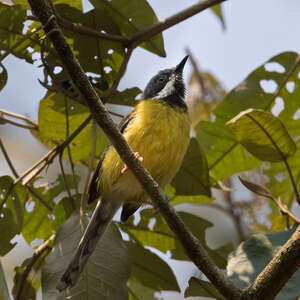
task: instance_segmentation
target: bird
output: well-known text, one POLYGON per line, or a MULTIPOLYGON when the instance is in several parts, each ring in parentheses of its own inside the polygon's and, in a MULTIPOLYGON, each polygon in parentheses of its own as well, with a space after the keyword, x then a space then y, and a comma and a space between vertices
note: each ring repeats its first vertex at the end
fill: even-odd
MULTIPOLYGON (((120 131, 136 156, 163 190, 169 184, 179 169, 189 144, 190 121, 185 100, 185 87, 183 79, 183 72, 188 56, 185 56, 180 63, 173 68, 162 70, 149 81, 143 93, 143 97, 132 111, 124 117, 119 126, 120 131)), ((98 202, 73 258, 56 287, 60 291, 70 288, 75 285, 89 258, 118 209, 123 205, 121 215, 121 221, 125 222, 143 203, 149 203, 149 197, 133 174, 122 161, 114 147, 110 145, 103 153, 90 181, 88 193, 88 205, 99 198, 98 202)))

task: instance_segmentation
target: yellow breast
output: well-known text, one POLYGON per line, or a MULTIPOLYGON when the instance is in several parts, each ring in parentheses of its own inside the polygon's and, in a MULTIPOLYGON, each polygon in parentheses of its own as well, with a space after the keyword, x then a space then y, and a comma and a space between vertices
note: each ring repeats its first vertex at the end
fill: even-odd
MULTIPOLYGON (((141 101, 136 107, 133 120, 129 123, 123 135, 133 151, 139 153, 143 158, 143 164, 162 188, 169 184, 179 168, 189 143, 190 121, 188 115, 182 108, 176 107, 171 107, 167 102, 156 100, 151 100, 141 101)), ((105 193, 109 193, 115 189, 126 192, 128 196, 138 198, 142 190, 130 170, 124 174, 120 174, 124 164, 113 147, 111 147, 106 155, 102 165, 102 173, 100 181, 101 186, 100 189, 105 193)))

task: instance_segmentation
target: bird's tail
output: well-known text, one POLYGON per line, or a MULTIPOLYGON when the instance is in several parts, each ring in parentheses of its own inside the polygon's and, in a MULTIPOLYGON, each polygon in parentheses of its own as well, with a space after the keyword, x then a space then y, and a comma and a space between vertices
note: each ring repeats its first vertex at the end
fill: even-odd
POLYGON ((102 199, 98 201, 96 208, 88 225, 79 244, 74 257, 58 283, 57 288, 60 291, 71 287, 75 285, 86 264, 88 259, 95 249, 98 242, 101 237, 104 233, 107 227, 111 221, 114 215, 120 206, 121 203, 111 200, 102 198, 102 199))

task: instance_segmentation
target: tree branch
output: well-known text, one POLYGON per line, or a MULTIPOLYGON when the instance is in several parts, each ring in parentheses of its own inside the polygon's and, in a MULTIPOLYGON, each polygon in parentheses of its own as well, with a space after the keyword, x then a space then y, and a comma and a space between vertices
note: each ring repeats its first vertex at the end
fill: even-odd
POLYGON ((245 290, 242 299, 245 300, 270 300, 274 298, 286 283, 292 276, 297 270, 300 266, 300 226, 299 224, 295 231, 288 241, 284 244, 270 262, 263 270, 258 276, 253 283, 249 288, 245 290))
POLYGON ((22 115, 10 112, 0 109, 0 120, 6 123, 9 123, 16 126, 29 129, 38 130, 38 124, 34 122, 34 121, 27 117, 22 115), (21 124, 11 120, 4 118, 3 115, 6 115, 13 118, 22 120, 26 122, 30 126, 22 124, 21 124))
MULTIPOLYGON (((187 254, 190 258, 224 296, 230 299, 239 299, 241 295, 241 291, 233 285, 233 284, 214 263, 200 243, 192 234, 176 213, 173 207, 171 207, 165 199, 163 194, 158 185, 152 178, 150 174, 135 157, 119 130, 112 120, 109 114, 88 79, 66 41, 56 21, 52 11, 47 5, 44 0, 28 0, 33 12, 39 19, 44 26, 46 31, 71 78, 82 94, 85 98, 94 118, 109 138, 115 148, 124 162, 131 170, 146 191, 151 197, 152 201, 159 207, 162 214, 170 227, 176 234, 187 254)), ((205 3, 209 2, 215 4, 222 1, 205 1, 205 3)))
POLYGON ((49 252, 51 249, 51 247, 49 247, 49 243, 55 238, 55 234, 52 234, 50 238, 37 248, 34 253, 30 260, 21 276, 20 280, 18 284, 15 300, 22 300, 22 292, 27 278, 31 270, 35 263, 44 252, 48 250, 49 252))
POLYGON ((130 36, 129 39, 132 43, 132 45, 138 45, 165 30, 189 18, 210 7, 223 2, 227 0, 203 0, 198 3, 164 20, 162 20, 130 36))
POLYGON ((55 147, 51 150, 43 157, 36 163, 31 167, 25 171, 22 175, 15 180, 15 184, 16 184, 21 181, 26 177, 27 177, 25 183, 23 181, 23 184, 27 183, 40 173, 43 169, 49 165, 53 160, 74 138, 87 126, 90 121, 92 117, 90 115, 69 137, 63 142, 55 147), (29 178, 27 176, 30 174, 29 178))

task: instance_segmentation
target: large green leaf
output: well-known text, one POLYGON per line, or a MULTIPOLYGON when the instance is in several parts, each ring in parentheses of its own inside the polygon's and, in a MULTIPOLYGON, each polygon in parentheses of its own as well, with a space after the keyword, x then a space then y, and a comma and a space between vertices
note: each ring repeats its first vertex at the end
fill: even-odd
POLYGON ((197 138, 200 144, 203 148, 206 154, 208 162, 209 171, 214 180, 222 180, 227 178, 236 173, 256 168, 261 162, 245 151, 245 149, 235 141, 235 137, 230 133, 224 124, 208 122, 209 121, 201 121, 196 128, 197 138))
POLYGON ((262 109, 267 111, 272 108, 278 96, 283 98, 285 110, 279 115, 280 119, 284 120, 289 132, 292 136, 296 129, 296 121, 299 123, 299 120, 293 120, 294 122, 293 130, 290 130, 289 125, 284 119, 292 120, 297 108, 297 93, 295 93, 299 88, 298 80, 299 66, 299 59, 297 53, 291 52, 284 52, 272 58, 254 71, 240 84, 230 92, 214 111, 216 118, 215 123, 201 122, 197 128, 197 138, 204 147, 207 156, 210 173, 215 179, 223 179, 228 177, 237 172, 249 170, 258 166, 260 162, 250 155, 246 155, 242 148, 228 132, 226 133, 225 123, 241 112, 249 108, 262 109), (285 84, 289 81, 295 82, 295 89, 293 93, 288 92, 285 84), (266 83, 271 84, 271 89, 265 86, 266 83))
MULTIPOLYGON (((276 254, 282 246, 291 236, 295 229, 296 228, 281 232, 254 235, 253 237, 239 245, 239 246, 229 257, 227 268, 227 273, 234 284, 240 288, 244 288, 250 285, 255 280, 258 275, 276 254)), ((299 295, 300 269, 298 270, 285 285, 276 297, 276 300, 291 300, 296 299, 299 295)))
POLYGON ((11 192, 13 184, 13 179, 8 176, 2 176, 0 179, 0 204, 4 203, 1 209, 0 214, 0 230, 1 234, 0 249, 0 256, 3 256, 11 250, 16 244, 16 242, 12 243, 10 242, 15 236, 21 232, 23 224, 24 212, 24 204, 27 198, 27 194, 25 189, 19 184, 15 186, 11 192), (9 196, 6 195, 10 192, 9 196))
POLYGON ((26 9, 20 5, 14 5, 6 4, 0 1, 0 50, 8 51, 17 57, 24 59, 29 62, 32 63, 31 55, 26 48, 27 48, 28 44, 21 44, 16 46, 23 37, 23 33, 22 33, 24 25, 24 21, 26 20, 26 9))
POLYGON ((240 113, 226 124, 227 126, 235 136, 238 142, 242 144, 248 151, 261 160, 275 162, 284 160, 295 154, 297 148, 295 143, 289 134, 286 128, 279 118, 274 117, 271 113, 265 112, 261 110, 249 109, 240 113))
MULTIPOLYGON (((146 0, 128 0, 124 6, 124 0, 116 0, 112 1, 102 0, 89 0, 94 6, 96 8, 104 11, 119 27, 122 34, 127 36, 135 33, 140 30, 157 22, 158 20, 153 10, 149 4, 146 0)), ((162 34, 158 34, 152 38, 148 41, 141 44, 142 47, 149 51, 161 56, 166 56, 164 46, 162 34)))
POLYGON ((210 189, 208 167, 206 158, 205 153, 200 146, 196 139, 192 138, 186 154, 180 169, 174 178, 172 182, 172 186, 176 189, 176 194, 181 195, 204 195, 210 197, 211 194, 210 189))
POLYGON ((152 289, 144 286, 138 281, 137 281, 132 278, 130 278, 128 282, 129 298, 129 300, 157 300, 157 299, 154 294, 155 292, 156 291, 152 289))
POLYGON ((168 264, 151 251, 146 249, 138 243, 128 242, 126 243, 128 250, 129 258, 131 265, 131 279, 139 282, 144 286, 157 291, 167 290, 180 291, 176 278, 173 273, 168 264))
POLYGON ((135 87, 133 88, 125 89, 125 90, 118 92, 120 91, 116 91, 113 95, 108 98, 104 96, 104 97, 101 98, 106 102, 104 103, 116 104, 121 105, 134 106, 138 103, 136 99, 137 95, 138 95, 142 92, 141 91, 139 88, 135 87))
POLYGON ((189 284, 188 288, 185 291, 184 297, 189 297, 195 297, 193 296, 199 297, 199 296, 217 299, 219 300, 222 299, 226 300, 225 299, 213 285, 209 282, 193 277, 191 277, 188 284, 189 284))
MULTIPOLYGON (((67 136, 66 125, 66 118, 65 95, 50 93, 40 102, 39 111, 39 134, 38 136, 43 143, 50 147, 55 146, 65 140, 67 136)), ((73 162, 81 162, 87 164, 89 163, 92 149, 92 141, 93 139, 92 128, 91 122, 69 145, 71 151, 73 162)), ((69 133, 71 134, 89 115, 89 110, 87 107, 67 98, 69 117, 69 133)), ((96 155, 98 158, 107 145, 107 139, 103 132, 97 127, 96 150, 96 155)), ((63 153, 67 158, 67 150, 63 153)))
MULTIPOLYGON (((182 260, 189 260, 184 251, 177 237, 169 227, 161 215, 153 215, 150 209, 146 209, 141 212, 141 219, 138 224, 134 224, 132 217, 125 223, 120 225, 121 229, 127 233, 135 240, 146 246, 151 246, 163 252, 171 251, 171 258, 182 260)), ((199 239, 201 243, 206 249, 219 267, 224 268, 226 265, 226 259, 228 252, 226 248, 222 248, 214 250, 210 249, 206 243, 205 236, 206 229, 212 226, 213 224, 195 215, 183 212, 179 212, 179 215, 195 236, 199 239)))
POLYGON ((1 261, 0 259, 0 299, 3 300, 10 300, 9 292, 8 289, 4 272, 1 261))
POLYGON ((43 298, 50 300, 66 299, 66 295, 75 300, 87 299, 118 300, 128 299, 128 293, 126 285, 129 275, 129 263, 127 254, 127 250, 118 230, 114 224, 110 225, 98 244, 93 254, 90 258, 84 271, 76 285, 68 291, 60 293, 57 291, 56 286, 62 274, 67 267, 74 254, 82 235, 82 229, 80 225, 80 218, 78 214, 73 214, 62 227, 57 236, 53 250, 48 256, 46 260, 48 265, 42 271, 42 286, 43 298))

